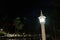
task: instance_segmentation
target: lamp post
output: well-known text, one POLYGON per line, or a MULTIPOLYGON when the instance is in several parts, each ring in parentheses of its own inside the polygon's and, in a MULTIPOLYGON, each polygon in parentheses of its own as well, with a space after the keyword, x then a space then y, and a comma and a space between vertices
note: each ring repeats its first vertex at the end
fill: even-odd
POLYGON ((45 22, 45 18, 47 17, 43 16, 42 11, 41 12, 40 18, 39 16, 38 19, 39 19, 41 26, 41 30, 42 36, 42 40, 46 40, 45 28, 45 24, 44 26, 45 22))

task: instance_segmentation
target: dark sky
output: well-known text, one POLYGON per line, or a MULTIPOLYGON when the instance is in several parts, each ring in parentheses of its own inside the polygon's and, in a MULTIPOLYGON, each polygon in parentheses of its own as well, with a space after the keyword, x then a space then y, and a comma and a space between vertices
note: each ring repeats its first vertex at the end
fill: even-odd
MULTIPOLYGON (((27 27, 27 31, 30 26, 30 31, 32 26, 32 31, 34 27, 36 28, 35 26, 39 24, 38 21, 37 21, 38 19, 37 18, 40 15, 40 10, 42 10, 44 15, 45 15, 47 18, 46 20, 47 20, 46 25, 47 27, 51 27, 49 25, 52 25, 51 23, 54 21, 55 22, 55 24, 53 24, 53 25, 57 24, 56 26, 59 25, 57 28, 59 28, 60 25, 59 25, 60 24, 60 21, 59 21, 60 19, 59 16, 60 16, 59 12, 60 13, 60 5, 59 5, 60 4, 60 1, 59 0, 50 0, 48 1, 48 0, 37 0, 35 1, 35 0, 29 0, 28 2, 27 0, 20 0, 20 1, 2 1, 0 6, 0 17, 4 17, 4 16, 7 16, 8 17, 8 19, 12 20, 13 18, 17 17, 18 15, 19 17, 23 18, 23 17, 27 17, 27 20, 28 20, 27 25, 28 25, 27 27), (29 23, 31 23, 29 24, 29 23), (32 22, 33 22, 33 23, 32 22), (34 24, 33 23, 34 23, 34 24), (38 24, 37 24, 38 23, 38 24), (29 25, 28 24, 29 24, 29 25), (31 25, 30 25, 31 24, 31 25), (33 25, 32 24, 33 24, 33 25), (36 24, 36 25, 35 25, 36 24), (29 27, 28 26, 29 26, 29 27)), ((35 29, 34 30, 35 30, 35 29)))

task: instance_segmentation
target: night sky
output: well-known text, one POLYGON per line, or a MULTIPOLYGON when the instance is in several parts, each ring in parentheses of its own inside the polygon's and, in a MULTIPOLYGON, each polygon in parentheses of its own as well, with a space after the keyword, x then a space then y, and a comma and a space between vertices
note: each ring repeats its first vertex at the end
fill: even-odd
POLYGON ((7 22, 10 23, 11 22, 11 24, 13 19, 17 17, 20 17, 25 26, 24 27, 23 31, 26 31, 26 32, 34 32, 35 31, 35 32, 40 32, 40 24, 38 18, 40 16, 40 10, 42 10, 44 15, 48 18, 46 18, 46 24, 45 25, 46 25, 46 31, 48 33, 51 32, 53 29, 55 27, 56 28, 55 31, 58 30, 60 34, 60 31, 59 30, 60 30, 60 27, 59 26, 60 26, 60 17, 59 17, 60 16, 59 12, 60 13, 60 5, 59 4, 60 4, 60 1, 59 0, 49 0, 49 1, 48 0, 37 0, 35 1, 35 0, 29 0, 28 2, 27 0, 21 0, 21 1, 2 1, 0 6, 0 17, 1 19, 0 19, 0 24, 4 23, 4 22, 2 22, 2 18, 5 17, 7 18, 5 22, 7 22), (24 20, 24 17, 28 18, 26 20, 24 20), (25 24, 24 22, 26 22, 25 24), (53 26, 55 26, 53 27, 53 26), (48 32, 48 31, 50 31, 48 32))

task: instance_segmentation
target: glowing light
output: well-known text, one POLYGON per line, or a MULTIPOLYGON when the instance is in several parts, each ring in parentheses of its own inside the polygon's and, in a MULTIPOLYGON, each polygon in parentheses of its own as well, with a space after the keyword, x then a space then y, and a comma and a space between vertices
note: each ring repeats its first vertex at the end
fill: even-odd
POLYGON ((44 22, 45 24, 45 18, 47 17, 43 16, 39 16, 41 17, 38 17, 41 24, 42 23, 44 22))

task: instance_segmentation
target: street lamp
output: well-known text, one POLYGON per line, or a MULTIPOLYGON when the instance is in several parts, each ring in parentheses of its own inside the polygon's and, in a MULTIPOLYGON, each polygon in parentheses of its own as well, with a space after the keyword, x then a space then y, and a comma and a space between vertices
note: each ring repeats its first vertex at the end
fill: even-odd
POLYGON ((40 18, 39 16, 38 19, 39 19, 41 26, 41 30, 42 36, 42 40, 46 40, 45 28, 45 24, 44 26, 45 22, 45 18, 47 17, 43 16, 42 11, 41 12, 40 18))

